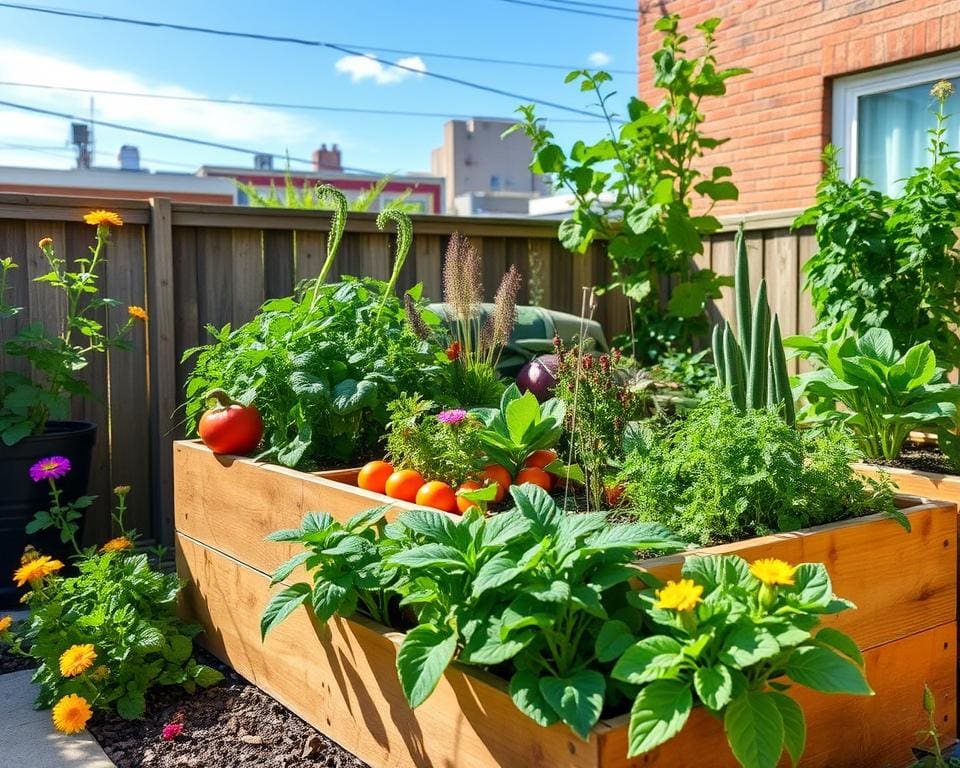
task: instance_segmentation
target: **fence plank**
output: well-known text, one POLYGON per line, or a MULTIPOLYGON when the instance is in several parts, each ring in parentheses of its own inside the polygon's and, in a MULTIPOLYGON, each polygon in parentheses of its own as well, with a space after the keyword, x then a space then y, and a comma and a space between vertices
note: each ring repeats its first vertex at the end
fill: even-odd
MULTIPOLYGON (((797 295, 798 239, 789 229, 780 229, 764 232, 765 274, 768 284, 768 294, 771 311, 778 316, 783 337, 796 334, 798 320, 797 295)), ((796 373, 796 363, 791 360, 788 364, 791 373, 796 373)))
POLYGON ((264 301, 264 267, 262 234, 260 230, 246 229, 233 229, 232 255, 229 264, 232 275, 232 298, 231 321, 235 328, 250 320, 264 301))
MULTIPOLYGON (((201 333, 199 314, 198 270, 197 261, 198 233, 194 227, 174 227, 172 236, 173 248, 173 271, 176 276, 174 284, 175 334, 175 355, 177 368, 176 387, 180 403, 187 374, 192 367, 192 362, 180 363, 184 351, 200 345, 201 333)), ((178 425, 174 432, 175 439, 185 436, 182 425, 178 425)))
POLYGON ((278 298, 290 295, 293 291, 295 281, 294 236, 292 232, 272 230, 265 230, 263 234, 263 254, 264 288, 265 298, 278 298))
POLYGON ((443 237, 435 235, 414 237, 414 252, 411 257, 415 274, 415 282, 423 283, 423 296, 425 300, 432 302, 438 302, 443 300, 442 278, 443 237))
MULTIPOLYGON (((209 324, 220 327, 233 321, 233 277, 232 260, 233 234, 231 230, 200 229, 198 233, 197 262, 197 277, 199 320, 201 329, 209 324)), ((201 334, 201 341, 205 341, 205 334, 201 334)))
MULTIPOLYGON (((22 309, 18 314, 6 320, 0 320, 0 349, 29 322, 29 286, 27 269, 24 262, 27 247, 24 222, 16 220, 0 220, 0 258, 10 257, 17 266, 7 273, 6 292, 0 298, 0 303, 22 309)), ((0 354, 0 373, 6 370, 24 375, 28 375, 30 368, 29 364, 24 358, 15 358, 0 354)), ((35 242, 29 247, 36 247, 35 242)))
MULTIPOLYGON (((294 232, 295 254, 295 278, 297 282, 315 277, 320 273, 325 258, 326 238, 325 234, 319 232, 299 231, 294 232)), ((335 263, 331 271, 337 274, 338 265, 335 263)))

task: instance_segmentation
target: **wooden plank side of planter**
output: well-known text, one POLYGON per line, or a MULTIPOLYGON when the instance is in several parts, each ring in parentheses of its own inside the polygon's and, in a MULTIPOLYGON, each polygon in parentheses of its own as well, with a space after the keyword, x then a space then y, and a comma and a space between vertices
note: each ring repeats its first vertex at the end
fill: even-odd
POLYGON ((880 466, 867 463, 856 463, 852 465, 856 471, 868 477, 878 478, 885 474, 896 485, 900 492, 960 504, 960 475, 945 474, 924 472, 900 468, 880 466))
MULTIPOLYGON (((266 535, 276 530, 298 527, 304 514, 310 511, 324 511, 342 521, 356 513, 384 503, 384 497, 326 479, 319 473, 313 475, 274 465, 258 463, 250 459, 215 455, 197 441, 179 441, 174 444, 174 478, 175 520, 177 530, 232 556, 263 572, 270 572, 302 548, 293 544, 281 544, 263 541, 266 535)), ((391 518, 415 505, 395 501, 387 517, 391 518)))
MULTIPOLYGON (((807 725, 807 744, 801 763, 802 768, 897 768, 912 763, 911 748, 923 737, 917 736, 928 726, 922 705, 923 685, 927 684, 936 696, 937 727, 945 743, 952 743, 956 735, 956 650, 957 626, 955 621, 873 649, 865 653, 867 675, 876 695, 871 697, 822 694, 796 685, 790 692, 803 708, 807 725)), ((626 731, 615 727, 600 734, 600 765, 604 768, 673 768, 708 765, 712 768, 738 768, 726 745, 722 722, 709 716, 704 710, 695 710, 682 734, 637 762, 626 761, 626 731)), ((784 758, 779 765, 786 768, 790 763, 784 758)))
MULTIPOLYGON (((414 713, 405 703, 395 676, 395 655, 401 636, 363 621, 333 620, 326 629, 313 626, 306 611, 297 610, 261 644, 258 619, 269 596, 266 575, 182 535, 178 535, 178 567, 187 582, 181 603, 187 618, 205 626, 204 645, 238 672, 375 768, 529 766, 533 768, 679 768, 703 765, 708 754, 710 768, 736 768, 720 723, 701 709, 695 710, 683 734, 649 755, 626 759, 626 717, 599 724, 589 743, 581 742, 560 725, 544 730, 514 709, 501 680, 453 665, 432 697, 414 713)), ((926 682, 937 696, 938 728, 948 741, 956 734, 956 623, 947 624, 866 652, 867 675, 877 695, 872 697, 822 695, 796 686, 792 693, 805 709, 809 739, 802 765, 806 768, 846 768, 905 765, 925 721, 920 698, 926 682)))
MULTIPOLYGON (((898 523, 883 515, 848 520, 807 530, 763 537, 694 551, 689 554, 736 554, 750 561, 771 557, 793 563, 822 562, 827 566, 836 594, 857 604, 859 608, 828 618, 828 623, 853 636, 862 649, 871 648, 955 621, 957 617, 957 508, 949 503, 925 501, 902 510, 911 522, 912 532, 908 533, 898 523)), ((641 565, 662 580, 678 578, 684 556, 678 555, 643 561, 641 565)))
POLYGON ((259 618, 270 595, 267 576, 178 533, 177 540, 178 571, 188 582, 182 594, 182 608, 187 618, 205 626, 204 646, 235 670, 344 747, 375 768, 489 768, 496 766, 535 768, 597 768, 597 736, 584 743, 560 725, 545 730, 517 710, 507 692, 489 676, 451 667, 429 700, 414 712, 406 704, 396 676, 395 659, 401 636, 366 623, 335 619, 325 627, 314 627, 306 610, 298 609, 261 644, 259 618))

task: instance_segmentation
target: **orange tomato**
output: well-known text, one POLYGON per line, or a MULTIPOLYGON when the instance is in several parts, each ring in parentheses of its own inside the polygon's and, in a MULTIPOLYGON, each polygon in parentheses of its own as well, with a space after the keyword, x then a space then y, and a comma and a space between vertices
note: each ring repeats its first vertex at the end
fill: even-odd
MULTIPOLYGON (((460 496, 456 496, 456 502, 458 510, 462 513, 466 513, 470 508, 479 506, 476 503, 460 496)), ((472 480, 467 480, 461 484, 457 490, 460 491, 469 491, 476 490, 482 487, 480 483, 472 480)))
POLYGON ((526 483, 531 483, 540 487, 549 493, 552 489, 553 483, 553 477, 543 469, 536 467, 528 467, 521 470, 517 475, 514 481, 516 485, 522 485, 526 483))
POLYGON ((416 501, 418 491, 424 484, 424 479, 417 471, 410 469, 394 471, 385 482, 385 491, 386 495, 396 499, 412 502, 416 501))
POLYGON ((495 503, 502 501, 512 481, 509 471, 501 465, 497 464, 486 465, 481 476, 487 483, 496 482, 500 488, 494 500, 495 503))
POLYGON ((452 487, 445 482, 437 481, 430 481, 421 486, 417 492, 415 500, 417 504, 438 509, 447 512, 456 512, 458 508, 458 500, 452 487))
POLYGON ((533 452, 527 457, 523 464, 523 468, 537 468, 544 469, 550 464, 558 459, 558 455, 556 451, 548 449, 541 449, 533 452))
POLYGON ((369 462, 362 467, 358 475, 357 483, 360 488, 382 494, 385 492, 386 484, 387 480, 394 471, 394 467, 389 462, 376 460, 369 462))

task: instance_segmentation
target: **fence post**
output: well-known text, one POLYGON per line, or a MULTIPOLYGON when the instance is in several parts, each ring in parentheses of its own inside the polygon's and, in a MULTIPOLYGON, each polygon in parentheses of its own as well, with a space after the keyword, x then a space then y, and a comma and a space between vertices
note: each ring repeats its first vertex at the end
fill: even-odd
POLYGON ((174 284, 171 201, 163 198, 150 198, 151 213, 147 239, 147 298, 149 317, 148 357, 150 396, 150 466, 153 535, 161 544, 171 544, 173 540, 173 483, 172 466, 173 416, 176 406, 176 370, 174 284))

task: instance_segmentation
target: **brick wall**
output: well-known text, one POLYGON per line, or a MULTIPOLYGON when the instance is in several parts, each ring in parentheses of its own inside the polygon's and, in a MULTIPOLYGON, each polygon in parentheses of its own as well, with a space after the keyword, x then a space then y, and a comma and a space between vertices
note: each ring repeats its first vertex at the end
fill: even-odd
POLYGON ((691 36, 688 52, 696 52, 694 24, 711 16, 722 15, 716 51, 720 67, 743 66, 753 71, 729 82, 728 94, 707 106, 707 134, 732 139, 706 157, 709 164, 731 166, 741 199, 718 207, 717 213, 734 214, 808 207, 821 173, 820 153, 830 139, 831 78, 960 48, 960 0, 733 0, 725 4, 707 0, 660 0, 642 4, 639 28, 639 89, 641 98, 655 104, 660 98, 652 85, 650 57, 659 45, 660 36, 652 26, 663 13, 680 13, 682 29, 691 36))

